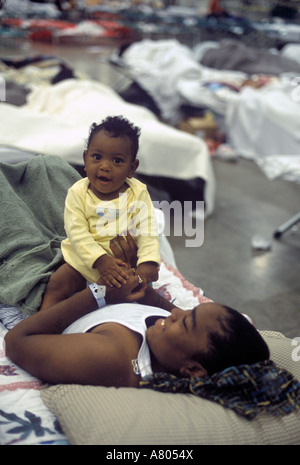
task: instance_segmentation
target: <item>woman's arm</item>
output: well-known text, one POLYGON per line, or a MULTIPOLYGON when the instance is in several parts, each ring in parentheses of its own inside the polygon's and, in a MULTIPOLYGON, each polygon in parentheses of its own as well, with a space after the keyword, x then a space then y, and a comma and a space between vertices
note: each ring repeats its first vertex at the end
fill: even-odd
MULTIPOLYGON (((115 257, 122 259, 130 266, 135 269, 137 262, 137 247, 134 240, 128 232, 126 237, 118 236, 115 240, 111 241, 110 247, 113 252, 115 257), (116 242, 118 245, 117 247, 116 242)), ((139 303, 150 306, 158 307, 171 312, 171 310, 176 306, 170 302, 153 289, 151 286, 147 286, 145 292, 144 296, 139 300, 139 303)))
MULTIPOLYGON (((44 310, 35 314, 24 320, 7 333, 5 340, 7 356, 19 366, 35 376, 48 382, 59 382, 98 383, 99 372, 100 368, 105 366, 105 360, 111 360, 113 356, 113 347, 108 338, 102 338, 101 342, 103 351, 102 362, 99 358, 99 339, 93 337, 89 334, 62 335, 63 330, 79 318, 97 309, 97 303, 88 287, 82 291, 44 310), (99 370, 94 370, 96 358, 99 361, 99 370)), ((135 292, 134 290, 138 284, 138 277, 132 276, 122 288, 107 289, 106 303, 110 304, 122 302, 133 302, 140 299, 144 295, 145 287, 135 292)))
POLYGON ((153 289, 151 286, 147 286, 147 288, 144 297, 142 297, 139 301, 140 304, 157 307, 165 310, 171 312, 171 310, 177 307, 172 303, 170 302, 153 289))

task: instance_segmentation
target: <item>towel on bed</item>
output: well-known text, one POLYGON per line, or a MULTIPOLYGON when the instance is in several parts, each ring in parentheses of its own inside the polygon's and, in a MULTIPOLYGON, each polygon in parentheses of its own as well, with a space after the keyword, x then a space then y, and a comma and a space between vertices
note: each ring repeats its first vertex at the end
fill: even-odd
POLYGON ((0 303, 20 307, 25 314, 32 314, 39 308, 44 290, 49 277, 61 262, 62 258, 60 247, 61 240, 66 237, 63 219, 64 203, 68 188, 81 177, 77 171, 59 157, 38 155, 25 162, 14 165, 0 163, 0 205, 2 217, 0 224, 0 303))
POLYGON ((218 403, 225 407, 231 409, 248 420, 252 420, 258 413, 268 413, 274 415, 282 415, 290 413, 300 408, 300 382, 295 379, 291 373, 284 369, 279 368, 272 360, 267 360, 250 365, 241 365, 237 367, 231 367, 224 370, 211 376, 200 378, 178 378, 172 375, 164 373, 156 373, 140 383, 140 388, 150 388, 158 391, 178 393, 191 393, 198 396, 218 403))

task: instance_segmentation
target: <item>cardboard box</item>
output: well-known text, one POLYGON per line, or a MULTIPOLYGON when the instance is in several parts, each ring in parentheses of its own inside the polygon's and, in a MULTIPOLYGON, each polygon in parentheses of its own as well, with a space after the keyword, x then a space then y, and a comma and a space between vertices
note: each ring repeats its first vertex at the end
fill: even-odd
POLYGON ((213 114, 208 112, 204 117, 191 117, 187 119, 180 122, 177 129, 196 135, 205 139, 210 138, 214 138, 216 135, 218 130, 218 126, 214 118, 213 114))

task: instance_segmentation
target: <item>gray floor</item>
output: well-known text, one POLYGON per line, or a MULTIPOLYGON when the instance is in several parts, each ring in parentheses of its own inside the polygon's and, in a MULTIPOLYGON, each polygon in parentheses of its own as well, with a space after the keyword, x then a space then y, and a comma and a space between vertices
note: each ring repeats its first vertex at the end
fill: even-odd
MULTIPOLYGON (((279 331, 290 337, 300 336, 300 226, 285 233, 280 240, 273 239, 273 233, 276 228, 300 210, 300 186, 281 180, 269 181, 254 163, 241 159, 235 163, 213 160, 217 184, 215 213, 205 221, 204 244, 199 248, 185 248, 185 237, 168 237, 174 251, 178 268, 185 277, 193 283, 203 288, 207 296, 216 301, 224 302, 251 316, 258 328, 279 331), (271 241, 271 249, 265 252, 252 250, 251 239, 256 234, 261 234, 271 241)), ((33 49, 24 47, 21 51, 5 49, 1 50, 1 56, 14 56, 38 53, 51 54, 62 57, 79 70, 86 73, 93 78, 117 88, 125 84, 123 78, 105 61, 111 52, 111 48, 101 47, 64 47, 36 44, 33 49)))
POLYGON ((217 183, 216 206, 214 214, 206 220, 203 246, 197 250, 185 247, 182 238, 170 238, 176 257, 178 267, 187 278, 203 288, 206 294, 215 301, 223 302, 251 316, 258 328, 280 331, 291 338, 300 335, 300 226, 288 231, 278 240, 273 239, 274 230, 293 215, 299 211, 299 200, 300 186, 280 180, 268 181, 256 165, 249 161, 240 159, 236 164, 214 160, 214 166, 217 183), (267 251, 257 251, 252 248, 252 238, 256 233, 271 241, 271 248, 267 251))

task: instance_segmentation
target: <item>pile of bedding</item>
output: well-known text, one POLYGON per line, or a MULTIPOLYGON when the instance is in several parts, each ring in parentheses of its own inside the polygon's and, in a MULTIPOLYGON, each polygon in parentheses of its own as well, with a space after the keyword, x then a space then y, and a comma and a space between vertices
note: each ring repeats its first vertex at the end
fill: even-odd
POLYGON ((184 197, 190 187, 192 191, 192 199, 205 202, 207 216, 213 212, 215 188, 213 170, 207 147, 203 140, 180 131, 163 123, 149 110, 141 106, 128 103, 119 96, 112 88, 79 74, 64 63, 52 57, 38 58, 27 63, 13 63, 3 60, 1 65, 3 78, 22 87, 26 93, 23 104, 16 106, 14 101, 0 102, 0 116, 2 123, 0 129, 0 147, 29 153, 55 155, 74 165, 83 166, 83 153, 90 126, 93 122, 100 122, 109 115, 124 115, 142 129, 141 133, 138 174, 154 178, 159 177, 160 182, 174 179, 178 181, 177 200, 190 200, 184 197))
POLYGON ((89 20, 83 20, 78 23, 79 24, 64 20, 42 19, 38 18, 34 19, 30 18, 23 19, 17 18, 4 18, 2 21, 3 26, 16 28, 27 33, 26 36, 30 41, 37 41, 63 43, 67 42, 71 44, 73 43, 90 44, 98 44, 100 39, 119 39, 131 36, 131 30, 119 23, 111 21, 111 22, 91 19, 89 20))
POLYGON ((241 41, 226 39, 218 43, 206 44, 199 44, 195 47, 194 52, 199 61, 203 66, 222 70, 232 70, 244 72, 248 75, 261 74, 278 76, 283 73, 299 73, 300 69, 300 65, 294 59, 286 57, 280 53, 272 52, 269 50, 247 45, 241 41), (203 51, 203 45, 205 48, 203 51))
POLYGON ((32 18, 38 18, 57 19, 60 15, 59 11, 53 2, 33 2, 30 0, 21 0, 23 1, 15 0, 6 0, 4 3, 4 8, 5 14, 12 17, 23 18, 29 17, 32 18))
POLYGON ((60 247, 61 240, 66 237, 63 222, 63 213, 66 190, 80 178, 79 174, 60 158, 53 156, 36 156, 27 161, 15 165, 0 163, 0 171, 1 211, 5 220, 0 225, 0 303, 20 307, 24 313, 29 314, 33 313, 39 308, 46 284, 51 274, 63 262, 60 247))
POLYGON ((226 134, 227 141, 231 144, 237 154, 255 160, 270 179, 280 176, 300 183, 299 168, 300 161, 299 152, 300 129, 299 124, 299 82, 300 64, 296 54, 293 60, 290 55, 277 53, 248 46, 239 41, 226 39, 220 42, 203 42, 191 49, 174 40, 153 41, 147 40, 130 45, 117 60, 139 85, 148 92, 166 120, 171 124, 177 124, 181 117, 181 106, 188 105, 212 111, 218 118, 226 134))

